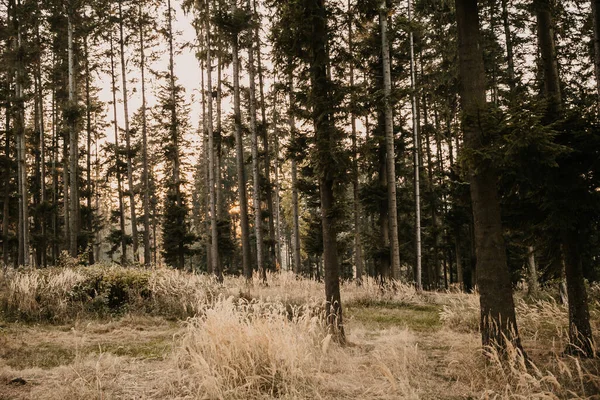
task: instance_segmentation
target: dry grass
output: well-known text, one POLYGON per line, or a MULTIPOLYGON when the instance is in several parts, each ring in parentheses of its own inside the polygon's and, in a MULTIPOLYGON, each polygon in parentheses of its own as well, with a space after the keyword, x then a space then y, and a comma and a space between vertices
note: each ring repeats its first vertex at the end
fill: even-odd
MULTIPOLYGON (((596 360, 581 360, 560 354, 566 343, 566 308, 551 300, 528 301, 518 294, 516 302, 519 324, 529 359, 513 348, 502 358, 492 350, 481 351, 478 330, 478 298, 476 294, 448 293, 418 293, 409 286, 398 284, 383 288, 369 279, 361 287, 349 282, 341 285, 349 345, 342 348, 331 340, 322 325, 323 285, 285 273, 269 276, 268 285, 228 276, 221 286, 210 277, 163 269, 139 270, 116 267, 76 268, 11 271, 0 277, 0 295, 3 315, 0 324, 0 399, 320 399, 449 399, 470 398, 493 399, 591 399, 600 392, 600 367, 596 360), (114 309, 109 307, 118 293, 124 302, 114 309), (90 288, 99 291, 91 299, 80 295, 90 288), (16 377, 24 378, 26 385, 10 381, 16 377), (134 288, 123 293, 123 285, 134 288)), ((599 317, 596 305, 592 306, 593 328, 598 332, 599 317)))

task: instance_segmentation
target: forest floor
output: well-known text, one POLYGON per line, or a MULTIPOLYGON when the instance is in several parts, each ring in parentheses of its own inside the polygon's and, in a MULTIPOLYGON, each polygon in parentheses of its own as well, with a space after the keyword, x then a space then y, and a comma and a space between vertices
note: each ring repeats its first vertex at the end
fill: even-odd
MULTIPOLYGON (((291 318, 289 304, 279 308, 282 298, 300 308, 303 297, 308 305, 314 303, 312 296, 320 286, 317 282, 273 282, 267 289, 258 285, 242 292, 235 282, 228 293, 238 292, 238 296, 221 297, 201 310, 199 317, 188 319, 134 312, 95 318, 85 315, 50 322, 41 320, 24 322, 6 316, 0 322, 0 399, 243 399, 247 398, 348 399, 444 399, 533 398, 540 399, 579 398, 600 399, 600 363, 596 360, 581 360, 560 353, 565 343, 564 308, 551 300, 531 302, 517 301, 524 346, 532 363, 527 365, 520 353, 514 350, 503 363, 492 350, 483 355, 477 330, 477 296, 473 294, 443 293, 415 293, 404 287, 401 294, 384 295, 373 286, 364 289, 347 286, 349 293, 345 306, 345 327, 349 344, 342 347, 332 342, 319 327, 318 318, 299 311, 291 318), (292 302, 281 289, 290 290, 289 285, 298 285, 292 302), (239 298, 250 299, 241 309, 239 298)), ((599 314, 594 305, 592 312, 595 334, 600 326, 599 314)), ((4 297, 5 309, 11 298, 4 297)), ((11 290, 10 282, 4 290, 11 290)))

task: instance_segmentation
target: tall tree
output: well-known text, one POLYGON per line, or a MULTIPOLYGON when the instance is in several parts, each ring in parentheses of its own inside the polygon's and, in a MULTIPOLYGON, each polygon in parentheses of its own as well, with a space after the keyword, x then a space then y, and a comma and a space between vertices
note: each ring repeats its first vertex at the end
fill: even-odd
MULTIPOLYGON (((383 75, 384 103, 385 127, 386 164, 387 176, 389 230, 390 242, 391 276, 398 279, 400 271, 400 252, 398 232, 397 198, 396 191, 395 146, 393 122, 392 90, 391 73, 390 45, 388 39, 388 15, 387 0, 382 0, 379 12, 381 35, 381 43, 383 75)), ((420 287, 419 281, 416 286, 420 287)))
POLYGON ((129 113, 128 104, 129 102, 127 85, 128 81, 127 76, 127 69, 125 55, 124 17, 122 7, 122 0, 119 0, 118 4, 119 20, 119 39, 122 86, 123 110, 124 121, 127 169, 128 192, 130 204, 130 211, 133 251, 133 261, 137 262, 139 258, 138 251, 138 238, 135 193, 133 181, 133 157, 131 143, 131 134, 129 120, 129 113))
POLYGON ((308 43, 311 88, 309 94, 312 105, 312 111, 311 116, 315 131, 316 153, 316 160, 319 164, 318 171, 320 198, 320 208, 323 242, 323 259, 325 286, 327 324, 334 337, 341 343, 345 342, 340 291, 340 267, 339 267, 335 209, 336 205, 335 186, 339 184, 340 176, 339 165, 335 165, 336 159, 335 154, 339 152, 339 134, 335 126, 333 116, 334 101, 331 94, 332 84, 328 71, 330 64, 328 40, 327 14, 324 0, 305 0, 305 14, 312 33, 308 43))
MULTIPOLYGON (((586 355, 594 354, 593 335, 590 320, 587 295, 584 280, 580 242, 580 227, 572 224, 563 224, 559 234, 563 256, 569 308, 569 330, 570 342, 569 351, 586 355)), ((557 58, 552 7, 550 0, 534 0, 534 6, 537 23, 537 32, 543 80, 543 90, 542 95, 546 103, 543 122, 549 125, 558 121, 563 117, 563 104, 557 58)))
POLYGON ((459 56, 460 90, 462 110, 462 125, 464 136, 464 150, 471 160, 468 169, 474 224, 475 243, 477 262, 477 283, 480 291, 481 333, 483 346, 493 345, 504 349, 509 341, 520 347, 520 339, 518 333, 513 300, 511 282, 507 264, 500 211, 500 204, 497 186, 498 174, 489 160, 477 155, 490 140, 480 122, 487 114, 485 86, 485 75, 482 50, 480 44, 478 0, 455 0, 458 32, 459 56))
MULTIPOLYGON (((266 270, 264 260, 264 248, 262 227, 261 190, 262 186, 259 171, 259 159, 258 138, 256 114, 256 75, 254 59, 254 43, 255 35, 251 34, 249 42, 248 51, 249 93, 249 109, 251 141, 252 165, 253 185, 254 183, 253 194, 253 200, 255 223, 257 266, 261 279, 266 282, 266 270)), ((247 11, 249 15, 253 15, 253 10, 251 6, 251 1, 247 0, 247 11)), ((253 33, 252 25, 250 24, 251 29, 253 33)))

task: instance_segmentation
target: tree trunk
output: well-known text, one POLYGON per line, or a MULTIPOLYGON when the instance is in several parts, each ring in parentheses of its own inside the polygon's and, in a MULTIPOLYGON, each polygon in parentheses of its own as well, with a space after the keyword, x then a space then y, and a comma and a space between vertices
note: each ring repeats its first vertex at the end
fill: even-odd
POLYGON ((539 289, 536 264, 535 257, 535 250, 533 246, 529 246, 528 249, 528 295, 534 297, 538 295, 539 289))
MULTIPOLYGON (((2 229, 3 251, 3 262, 5 269, 8 265, 9 261, 9 232, 10 206, 10 190, 9 190, 11 178, 10 167, 4 177, 4 183, 6 190, 4 194, 3 213, 2 229)), ((6 108, 5 121, 5 156, 7 160, 11 160, 11 143, 10 139, 11 135, 11 130, 10 126, 11 120, 11 103, 8 97, 5 104, 6 108)), ((10 93, 12 73, 9 68, 7 72, 7 80, 6 84, 7 88, 7 93, 10 93)))
POLYGON ((115 140, 115 167, 116 171, 119 211, 119 218, 121 234, 121 265, 127 264, 127 247, 125 233, 125 210, 123 198, 122 181, 120 167, 120 156, 119 151, 120 147, 119 142, 119 131, 117 115, 116 86, 116 78, 114 62, 114 50, 112 32, 109 39, 110 45, 111 82, 111 86, 113 103, 113 117, 115 140))
POLYGON ((218 235, 217 214, 215 184, 215 169, 213 120, 212 75, 212 63, 211 44, 210 27, 207 19, 206 26, 206 61, 208 93, 208 113, 206 123, 208 138, 208 176, 210 211, 211 239, 211 264, 212 270, 219 282, 223 282, 223 277, 222 272, 219 267, 218 258, 218 235))
MULTIPOLYGON (((520 348, 520 339, 518 335, 510 277, 506 259, 506 250, 503 236, 497 185, 498 178, 497 173, 489 163, 484 160, 474 160, 469 167, 468 173, 473 210, 477 264, 477 282, 480 294, 482 342, 484 346, 492 345, 504 349, 508 341, 520 348)), ((477 0, 456 0, 459 52, 459 69, 461 80, 460 91, 463 116, 464 147, 475 153, 485 144, 486 136, 480 127, 479 118, 485 117, 486 105, 484 64, 480 41, 479 21, 477 0)))
MULTIPOLYGON (((254 31, 257 67, 259 87, 259 92, 261 116, 260 135, 263 144, 264 164, 264 185, 265 195, 268 217, 268 232, 269 236, 268 243, 268 250, 266 253, 265 262, 267 268, 274 269, 274 263, 277 258, 277 252, 278 244, 276 240, 275 217, 273 198, 273 188, 271 182, 271 165, 269 145, 268 128, 268 123, 266 115, 266 106, 264 90, 264 75, 262 63, 262 55, 260 35, 261 20, 257 20, 254 31)), ((254 16, 258 17, 256 0, 252 0, 254 16)))
MULTIPOLYGON (((292 216, 293 220, 292 235, 293 270, 295 274, 299 274, 302 272, 301 267, 301 253, 299 223, 299 205, 298 186, 296 153, 291 155, 291 173, 292 195, 292 216)), ((293 74, 293 70, 290 70, 288 74, 289 98, 289 125, 291 141, 295 149, 295 135, 296 131, 294 110, 295 104, 295 100, 293 74)))
MULTIPOLYGON (((349 68, 350 98, 350 111, 351 129, 352 151, 353 156, 352 163, 353 207, 354 227, 354 250, 355 278, 357 283, 361 284, 364 268, 361 238, 361 227, 359 189, 359 179, 358 156, 356 117, 355 115, 356 99, 354 83, 354 66, 353 61, 349 61, 349 68)), ((347 13, 348 21, 348 51, 350 55, 354 54, 353 29, 353 14, 351 8, 351 1, 348 0, 348 9, 347 13)))
MULTIPOLYGON (((380 7, 379 13, 381 32, 381 47, 382 51, 384 92, 385 128, 386 158, 388 197, 389 221, 391 262, 391 277, 397 280, 400 276, 400 260, 398 230, 397 203, 396 188, 395 157, 393 123, 393 113, 391 96, 392 92, 391 81, 391 64, 388 37, 388 23, 387 19, 388 11, 386 4, 386 0, 383 0, 380 7)), ((417 288, 421 289, 420 275, 418 275, 417 288)), ((420 234, 418 244, 420 249, 420 234)))
POLYGON ((141 91, 141 100, 142 100, 140 112, 141 112, 142 138, 142 177, 143 205, 144 215, 143 219, 144 229, 143 237, 144 253, 144 265, 149 266, 151 262, 150 229, 150 197, 149 178, 148 155, 148 140, 146 114, 147 109, 146 102, 145 73, 145 52, 144 29, 142 1, 140 1, 138 6, 139 8, 139 23, 138 28, 139 32, 140 54, 140 69, 141 91))
POLYGON ((312 34, 310 41, 309 50, 311 54, 310 68, 311 82, 311 96, 313 100, 312 117, 315 131, 317 156, 320 164, 319 176, 321 215, 323 239, 323 257, 325 286, 327 322, 330 332, 339 343, 345 342, 340 291, 338 253, 337 255, 336 221, 334 210, 335 202, 334 186, 337 179, 325 166, 332 164, 332 157, 339 145, 334 132, 333 119, 333 109, 330 91, 331 83, 327 73, 329 64, 327 22, 324 0, 309 0, 308 5, 310 9, 307 14, 311 16, 312 24, 312 34))
POLYGON ((236 161, 238 184, 238 188, 240 211, 241 238, 242 246, 242 265, 244 275, 248 281, 252 278, 252 267, 250 262, 249 225, 248 221, 247 204, 246 179, 244 161, 242 133, 242 127, 240 103, 239 68, 239 48, 238 37, 233 37, 232 46, 233 86, 234 94, 235 143, 236 149, 236 161))
MULTIPOLYGON (((255 78, 254 53, 254 46, 251 40, 248 49, 249 94, 249 107, 252 161, 252 171, 254 187, 253 192, 253 199, 255 226, 255 231, 257 255, 257 267, 262 280, 266 282, 266 273, 263 250, 264 248, 262 226, 262 214, 260 197, 261 191, 261 185, 259 171, 258 139, 256 119, 256 93, 255 78)), ((247 1, 248 12, 252 11, 250 0, 247 1)))
MULTIPOLYGON (((562 248, 565 264, 565 271, 569 308, 569 326, 570 344, 567 351, 589 356, 593 355, 593 338, 590 326, 588 304, 581 259, 579 252, 577 239, 578 233, 577 229, 565 229, 561 232, 562 248)), ((547 102, 545 117, 543 122, 550 124, 560 119, 563 110, 553 25, 553 18, 549 0, 535 0, 534 5, 537 22, 538 41, 542 65, 544 84, 544 96, 547 102)))
POLYGON ((538 44, 539 48, 543 75, 544 93, 547 103, 545 123, 549 123, 555 121, 562 110, 562 100, 558 70, 558 66, 554 36, 554 30, 549 0, 534 0, 534 6, 536 15, 537 23, 538 44))
POLYGON ((124 25, 122 10, 122 0, 119 0, 118 4, 119 10, 119 33, 120 55, 121 67, 122 87, 123 107, 125 130, 125 136, 127 159, 127 169, 128 191, 130 203, 130 211, 133 251, 133 262, 139 261, 138 247, 139 247, 138 241, 137 220, 136 212, 135 191, 133 180, 133 165, 129 124, 128 104, 127 73, 125 61, 125 42, 123 25, 124 25))
MULTIPOLYGON (((88 211, 87 214, 87 219, 88 241, 92 238, 93 226, 92 199, 93 193, 93 188, 91 174, 91 151, 92 133, 91 118, 90 75, 88 45, 87 36, 84 36, 84 43, 85 75, 86 114, 86 132, 87 136, 86 147, 86 181, 87 189, 86 198, 88 211)), ((93 250, 88 253, 88 261, 90 265, 95 264, 94 252, 93 250)))
MULTIPOLYGON (((411 94, 412 112, 413 134, 415 180, 414 184, 415 190, 415 235, 416 257, 416 274, 415 281, 417 290, 422 290, 422 275, 421 232, 421 209, 420 186, 420 142, 418 124, 419 119, 417 116, 416 78, 415 70, 414 51, 414 39, 412 29, 409 31, 410 51, 411 94)), ((408 0, 408 13, 409 23, 411 20, 411 10, 412 0, 408 0)), ((386 42, 384 52, 389 51, 389 47, 386 42)), ((397 233, 395 240, 392 235, 392 244, 397 238, 397 233)), ((388 72, 384 72, 384 80, 386 73, 388 72)), ((389 58, 389 52, 387 57, 389 58)))
POLYGON ((516 86, 515 72, 514 61, 514 55, 512 41, 512 37, 510 29, 510 25, 508 9, 508 0, 501 0, 502 14, 503 24, 505 36, 506 50, 507 54, 508 76, 508 83, 511 93, 514 93, 516 86))
POLYGON ((69 10, 68 15, 68 60, 69 78, 68 82, 69 96, 69 108, 72 114, 69 119, 69 135, 70 139, 69 148, 69 155, 70 169, 69 173, 70 181, 70 211, 69 248, 71 257, 78 257, 78 239, 80 227, 79 198, 78 176, 79 146, 79 133, 77 127, 77 122, 75 116, 75 111, 78 106, 76 96, 75 78, 74 47, 72 15, 73 10, 69 10))
POLYGON ((591 0, 593 18, 594 36, 594 62, 596 82, 596 88, 598 99, 598 108, 600 114, 600 0, 591 0))

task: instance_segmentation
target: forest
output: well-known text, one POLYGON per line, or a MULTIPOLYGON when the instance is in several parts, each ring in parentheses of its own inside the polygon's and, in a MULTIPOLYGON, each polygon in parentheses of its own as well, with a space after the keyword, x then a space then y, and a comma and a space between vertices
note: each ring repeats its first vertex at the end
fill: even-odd
POLYGON ((231 399, 297 398, 434 399, 483 398, 593 399, 600 395, 600 368, 596 341, 600 328, 600 0, 0 0, 0 348, 0 399, 166 398, 231 399))

